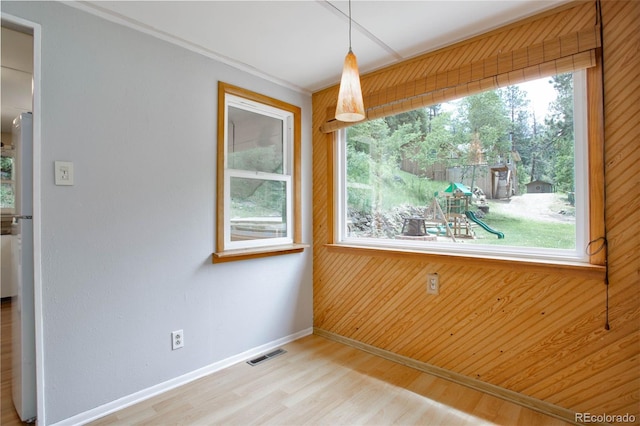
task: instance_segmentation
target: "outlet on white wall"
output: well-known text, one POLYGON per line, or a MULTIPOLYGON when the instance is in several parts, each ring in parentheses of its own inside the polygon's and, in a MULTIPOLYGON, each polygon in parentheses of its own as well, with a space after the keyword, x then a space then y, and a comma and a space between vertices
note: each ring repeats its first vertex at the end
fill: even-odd
POLYGON ((184 339, 183 330, 176 330, 178 331, 174 331, 171 333, 172 339, 172 350, 175 350, 183 347, 184 345, 184 339))

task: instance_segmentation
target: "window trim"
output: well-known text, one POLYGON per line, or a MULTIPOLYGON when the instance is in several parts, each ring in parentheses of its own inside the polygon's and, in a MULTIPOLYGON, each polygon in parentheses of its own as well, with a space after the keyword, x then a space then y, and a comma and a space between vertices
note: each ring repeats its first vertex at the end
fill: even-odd
POLYGON ((329 243, 324 245, 330 253, 366 256, 377 256, 402 260, 414 260, 432 264, 437 263, 455 265, 463 267, 494 268, 511 269, 515 267, 523 273, 533 273, 540 272, 544 273, 561 272, 577 275, 590 279, 604 280, 606 272, 606 266, 579 262, 542 260, 515 258, 469 255, 454 253, 445 254, 440 252, 436 253, 427 251, 407 249, 376 247, 370 247, 358 245, 329 243))
MULTIPOLYGON (((553 268, 573 269, 584 267, 584 273, 600 277, 604 272, 605 257, 604 251, 576 258, 557 255, 553 250, 548 250, 546 255, 535 254, 523 256, 515 256, 509 253, 500 253, 482 254, 480 250, 436 250, 432 247, 426 248, 419 248, 410 244, 387 243, 373 240, 365 241, 343 240, 342 235, 342 222, 345 192, 341 185, 340 172, 344 165, 345 158, 340 151, 344 149, 340 143, 339 133, 344 130, 333 131, 333 141, 330 145, 330 158, 334 159, 335 168, 329 167, 329 173, 333 182, 330 198, 330 210, 332 214, 329 218, 332 223, 329 241, 326 246, 333 252, 373 255, 378 252, 388 256, 401 255, 423 256, 425 260, 458 263, 462 262, 483 264, 487 261, 500 263, 505 262, 511 263, 518 262, 524 265, 549 266, 553 268)), ((576 224, 576 254, 590 241, 600 236, 604 221, 604 205, 600 195, 604 186, 602 157, 598 151, 602 149, 603 139, 599 130, 602 126, 603 115, 601 105, 591 100, 598 98, 597 88, 601 87, 600 58, 594 67, 579 71, 574 71, 574 75, 579 74, 583 90, 577 93, 581 100, 576 102, 576 84, 574 80, 574 103, 580 102, 579 108, 574 109, 574 119, 580 113, 585 122, 580 130, 576 130, 575 138, 583 137, 584 143, 580 144, 584 152, 584 165, 576 164, 576 169, 581 168, 583 180, 588 182, 589 189, 581 196, 585 218, 583 225, 583 242, 578 239, 578 224, 576 224)))
POLYGON ((218 82, 217 160, 216 231, 216 250, 212 256, 212 263, 218 263, 277 255, 302 252, 308 245, 302 243, 301 206, 301 108, 270 97, 222 82, 218 82), (287 224, 292 229, 292 238, 287 240, 273 239, 248 247, 239 247, 229 248, 225 241, 226 229, 226 219, 229 215, 228 204, 224 201, 229 192, 228 180, 225 172, 227 161, 227 152, 225 132, 227 112, 227 99, 228 95, 269 107, 289 112, 292 116, 292 131, 291 152, 284 153, 289 159, 284 161, 288 164, 290 179, 289 189, 292 199, 290 217, 293 224, 287 224))
POLYGON ((282 173, 273 173, 233 168, 229 167, 229 136, 228 121, 225 119, 224 146, 225 159, 224 188, 224 198, 231 197, 231 182, 233 178, 261 180, 272 182, 277 181, 284 182, 285 186, 286 212, 286 229, 285 236, 261 239, 255 239, 232 241, 231 236, 231 202, 225 202, 223 219, 224 223, 224 247, 229 250, 240 249, 245 249, 293 243, 293 230, 292 223, 293 203, 291 185, 292 187, 292 163, 291 154, 293 143, 293 113, 288 111, 263 104, 244 98, 229 94, 225 94, 225 116, 228 117, 230 108, 247 111, 278 120, 282 125, 283 142, 282 147, 282 173))
MULTIPOLYGON (((224 218, 224 241, 225 245, 229 250, 255 248, 259 247, 286 244, 293 244, 293 239, 292 232, 293 232, 291 220, 286 220, 286 236, 261 239, 231 241, 231 228, 232 220, 230 217, 230 203, 225 203, 224 218)), ((292 200, 291 180, 291 176, 285 175, 280 175, 233 170, 228 170, 225 175, 224 190, 225 196, 230 193, 231 178, 251 179, 262 180, 270 182, 284 182, 285 186, 285 195, 287 200, 292 200)), ((292 203, 287 202, 286 213, 288 218, 292 218, 292 203)))

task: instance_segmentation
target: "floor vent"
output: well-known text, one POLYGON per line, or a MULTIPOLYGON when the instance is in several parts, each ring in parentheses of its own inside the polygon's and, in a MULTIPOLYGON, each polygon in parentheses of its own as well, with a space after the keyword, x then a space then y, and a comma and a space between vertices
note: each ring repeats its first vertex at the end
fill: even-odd
POLYGON ((282 349, 278 349, 274 351, 264 355, 262 355, 258 357, 247 362, 249 365, 254 366, 261 363, 266 361, 272 358, 280 355, 286 353, 286 351, 282 349))

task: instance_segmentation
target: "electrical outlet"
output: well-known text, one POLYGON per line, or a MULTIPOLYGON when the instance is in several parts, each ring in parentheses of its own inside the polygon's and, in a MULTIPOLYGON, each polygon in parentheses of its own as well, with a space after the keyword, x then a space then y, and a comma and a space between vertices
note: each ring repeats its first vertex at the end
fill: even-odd
POLYGON ((175 350, 183 347, 184 345, 184 337, 183 330, 176 330, 178 331, 174 331, 171 333, 172 339, 172 350, 175 350))
POLYGON ((439 275, 436 273, 429 273, 431 274, 427 274, 427 294, 439 295, 439 275))

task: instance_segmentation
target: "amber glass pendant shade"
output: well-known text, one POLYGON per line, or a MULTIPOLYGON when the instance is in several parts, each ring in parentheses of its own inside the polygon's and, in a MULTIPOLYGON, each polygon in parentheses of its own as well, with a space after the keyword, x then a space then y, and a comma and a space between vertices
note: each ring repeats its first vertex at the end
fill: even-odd
POLYGON ((338 120, 345 122, 356 122, 365 119, 365 113, 358 69, 356 57, 350 49, 345 59, 339 92, 335 117, 338 120))

